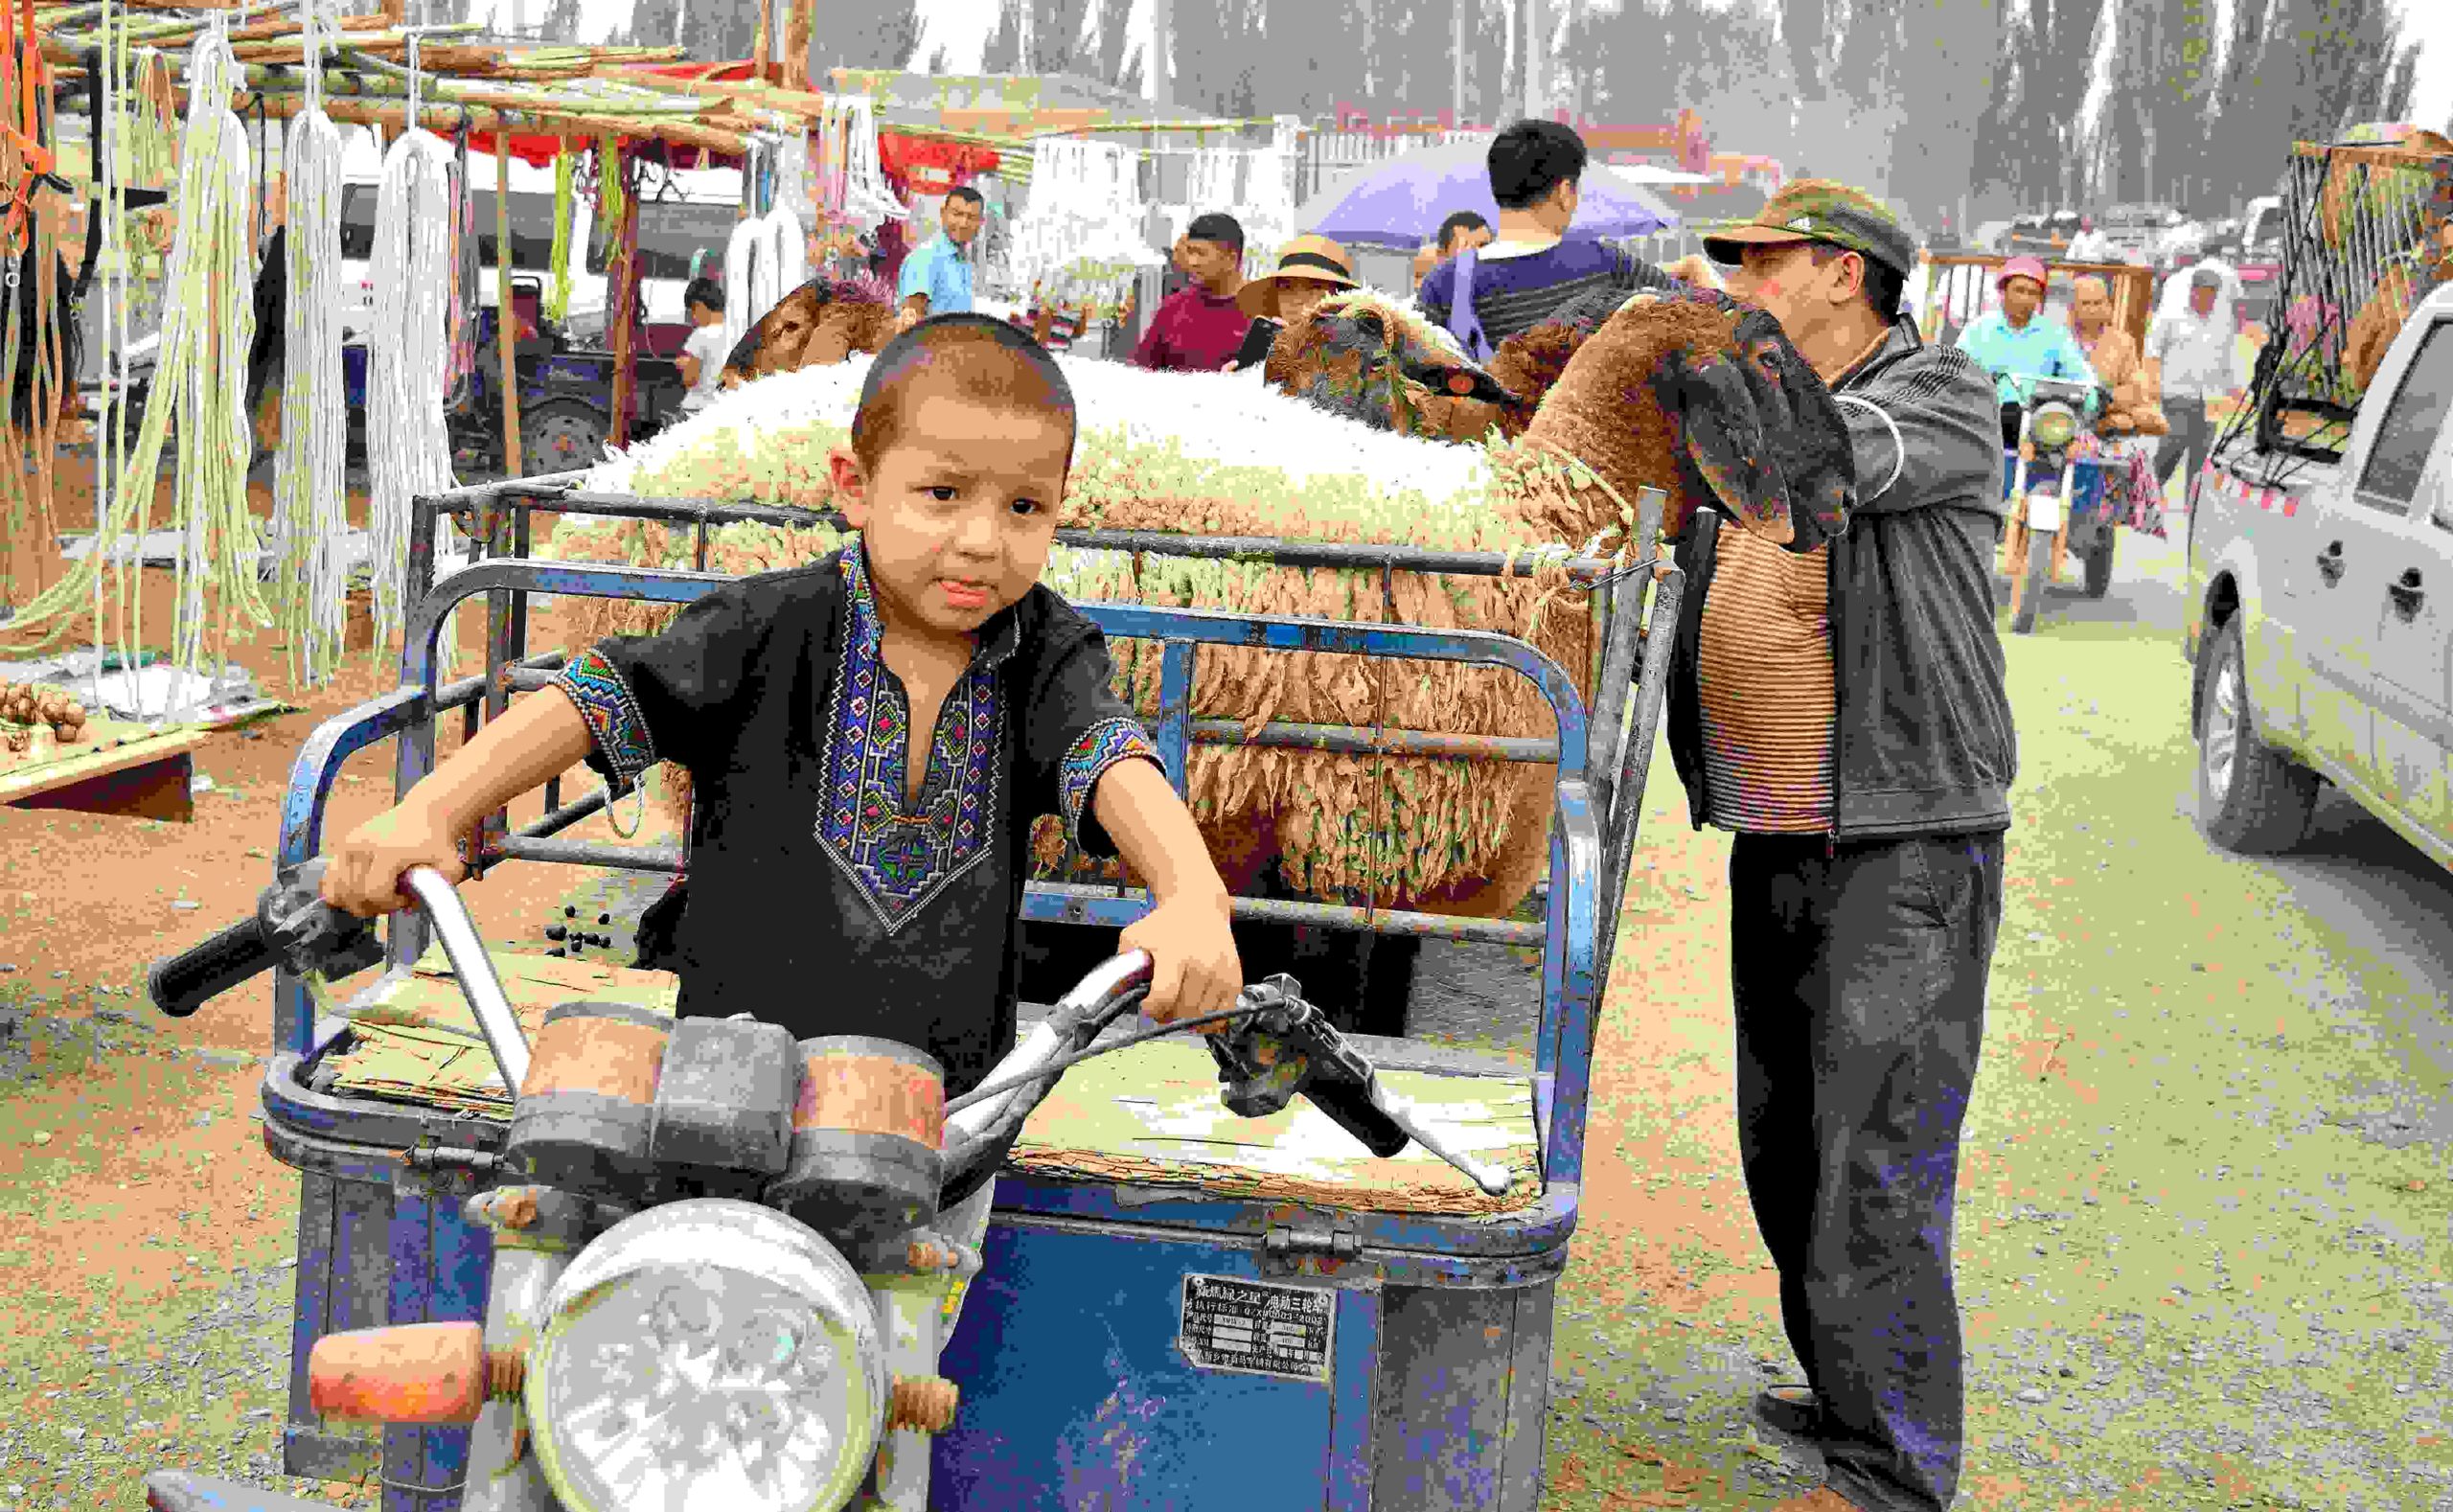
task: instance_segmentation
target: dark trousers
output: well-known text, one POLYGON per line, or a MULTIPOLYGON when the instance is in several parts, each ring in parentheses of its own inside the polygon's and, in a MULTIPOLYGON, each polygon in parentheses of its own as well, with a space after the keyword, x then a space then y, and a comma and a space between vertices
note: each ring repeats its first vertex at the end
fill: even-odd
POLYGON ((1826 1412, 1825 1456, 1833 1488, 1870 1512, 1932 1512, 1951 1505, 1962 1460, 1962 1355, 1950 1253, 1960 1135, 1981 1050, 1988 973, 2003 905, 2003 836, 1999 833, 1841 844, 1827 856, 1825 836, 1736 836, 1731 860, 1737 1099, 1741 1158, 1759 1230, 1778 1271, 1784 1330, 1826 1412))
POLYGON ((2170 430, 2159 443, 2155 464, 2159 481, 2166 479, 2174 463, 2185 458, 2188 470, 2183 481, 2184 497, 2193 507, 2199 470, 2209 455, 2212 439, 2203 399, 2166 398, 2161 404, 2170 430))
POLYGON ((2005 450, 2015 450, 2018 445, 2022 428, 2024 406, 2013 401, 2000 405, 2001 427, 2005 450))

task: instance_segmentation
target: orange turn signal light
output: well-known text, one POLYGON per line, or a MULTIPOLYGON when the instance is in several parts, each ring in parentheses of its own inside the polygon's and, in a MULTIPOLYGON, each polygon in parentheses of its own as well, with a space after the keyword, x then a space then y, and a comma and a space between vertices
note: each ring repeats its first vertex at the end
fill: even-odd
POLYGON ((467 1321, 398 1325, 335 1333, 318 1340, 309 1353, 309 1403, 318 1414, 352 1421, 441 1426, 473 1424, 489 1399, 516 1394, 524 1376, 524 1358, 518 1350, 487 1349, 480 1323, 467 1321))

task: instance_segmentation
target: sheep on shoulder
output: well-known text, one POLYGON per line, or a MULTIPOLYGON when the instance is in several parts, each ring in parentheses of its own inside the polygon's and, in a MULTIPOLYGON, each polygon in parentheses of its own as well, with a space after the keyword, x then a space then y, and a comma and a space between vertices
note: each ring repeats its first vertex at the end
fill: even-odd
POLYGON ((1493 427, 1521 429, 1531 409, 1455 346, 1453 339, 1401 305, 1366 290, 1331 296, 1280 332, 1264 365, 1264 379, 1276 389, 1378 428, 1465 443, 1479 443, 1493 427))
POLYGON ((876 354, 895 332, 895 315, 890 290, 872 274, 847 280, 814 279, 790 292, 747 330, 725 360, 722 382, 727 389, 758 378, 816 365, 845 362, 853 353, 876 354))

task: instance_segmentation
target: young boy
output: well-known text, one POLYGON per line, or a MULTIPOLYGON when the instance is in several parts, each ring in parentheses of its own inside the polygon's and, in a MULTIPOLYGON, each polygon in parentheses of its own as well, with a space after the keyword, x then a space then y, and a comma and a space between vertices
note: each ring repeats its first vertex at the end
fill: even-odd
POLYGON ((679 407, 682 415, 696 414, 721 392, 722 373, 729 354, 722 336, 725 297, 720 286, 712 279, 699 276, 685 289, 685 305, 693 330, 676 362, 687 389, 679 407))
POLYGON ((684 1016, 751 1013, 796 1035, 872 1034, 920 1045, 945 1065, 950 1096, 978 1085, 1016 1039, 1016 929, 1036 815, 1060 813, 1089 852, 1120 855, 1149 885, 1157 906, 1122 936, 1156 961, 1146 1014, 1162 1023, 1231 1008, 1242 986, 1225 885, 1131 709, 1114 696, 1101 631, 1041 584, 1075 439, 1074 402, 1061 369, 1027 334, 985 315, 932 317, 888 342, 867 377, 850 440, 829 462, 855 540, 815 565, 731 582, 689 605, 661 635, 607 638, 576 656, 551 691, 517 702, 393 809, 353 831, 332 857, 324 899, 363 917, 406 905, 397 879, 421 863, 456 882, 465 873, 456 847, 486 813, 584 760, 623 794, 658 760, 688 767, 695 786, 691 861, 675 946, 684 1016))

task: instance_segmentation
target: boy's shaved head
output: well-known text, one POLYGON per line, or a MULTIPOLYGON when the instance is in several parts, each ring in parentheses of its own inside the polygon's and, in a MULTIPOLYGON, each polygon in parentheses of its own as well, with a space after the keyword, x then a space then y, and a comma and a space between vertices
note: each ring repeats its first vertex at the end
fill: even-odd
POLYGON ((864 472, 875 475, 880 458, 898 442, 915 398, 925 391, 990 403, 1040 410, 1063 421, 1070 444, 1077 427, 1075 401, 1067 380, 1050 354, 1027 332, 994 317, 974 313, 950 313, 928 317, 895 337, 880 352, 865 380, 851 429, 851 448, 864 472))

